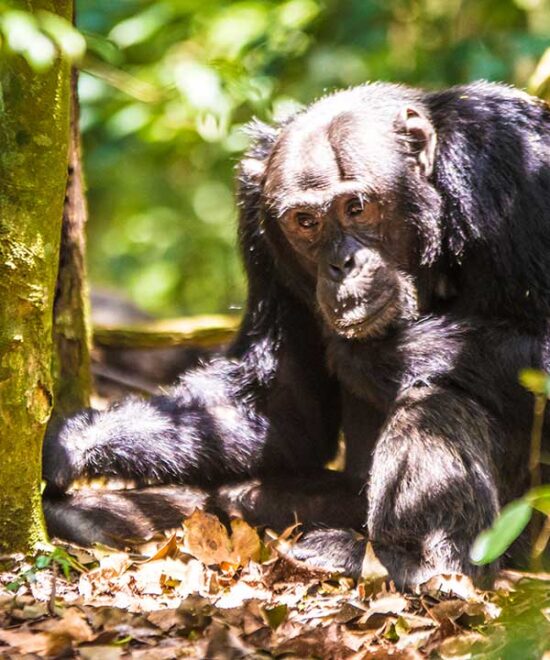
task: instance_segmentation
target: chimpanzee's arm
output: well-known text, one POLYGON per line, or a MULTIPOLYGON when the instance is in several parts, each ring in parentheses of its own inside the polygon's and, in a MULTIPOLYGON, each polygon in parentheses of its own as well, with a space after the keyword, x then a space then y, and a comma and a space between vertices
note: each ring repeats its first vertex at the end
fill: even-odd
POLYGON ((276 291, 249 309, 239 337, 228 354, 185 374, 178 385, 168 394, 145 400, 130 398, 104 412, 86 410, 65 421, 60 429, 49 433, 44 446, 44 475, 50 487, 63 490, 76 478, 83 476, 115 475, 143 482, 167 483, 212 484, 228 478, 275 472, 281 468, 302 471, 322 466, 334 450, 339 423, 338 394, 325 369, 323 351, 313 317, 285 291, 276 291))

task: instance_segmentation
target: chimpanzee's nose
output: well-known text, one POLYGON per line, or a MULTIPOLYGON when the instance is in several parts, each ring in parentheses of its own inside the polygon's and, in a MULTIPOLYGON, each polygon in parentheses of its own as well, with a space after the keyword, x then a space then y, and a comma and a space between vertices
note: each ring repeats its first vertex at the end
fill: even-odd
POLYGON ((331 278, 335 281, 340 281, 349 275, 354 269, 356 265, 356 260, 354 254, 348 254, 343 256, 340 258, 333 258, 328 265, 328 270, 331 278))

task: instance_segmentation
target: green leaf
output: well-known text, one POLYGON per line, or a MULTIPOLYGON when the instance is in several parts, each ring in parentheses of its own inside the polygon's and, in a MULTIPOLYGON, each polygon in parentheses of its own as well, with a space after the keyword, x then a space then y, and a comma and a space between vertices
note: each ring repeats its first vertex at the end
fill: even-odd
POLYGON ((272 630, 276 630, 283 622, 286 618, 288 613, 288 608, 286 604, 282 604, 271 608, 263 608, 262 612, 265 620, 272 630))
POLYGON ((529 501, 530 506, 546 515, 550 515, 550 485, 543 485, 532 489, 523 497, 528 503, 529 501))
POLYGON ((63 18, 47 11, 42 11, 37 13, 40 26, 51 38, 57 45, 62 52, 71 60, 80 60, 86 51, 86 42, 84 38, 76 28, 69 22, 63 18))
POLYGON ((61 559, 56 560, 57 563, 61 568, 64 575, 67 580, 70 580, 70 572, 71 566, 68 560, 59 558, 61 559))
POLYGON ((5 36, 8 49, 15 53, 20 53, 35 70, 42 71, 50 67, 56 56, 55 47, 51 40, 40 31, 36 19, 28 12, 16 10, 8 10, 1 17, 0 29, 5 36))
POLYGON ((260 542, 260 554, 258 560, 259 563, 264 563, 271 559, 272 555, 270 548, 261 541, 260 542))
POLYGON ((521 385, 536 395, 541 395, 550 396, 550 378, 546 373, 540 370, 532 369, 523 369, 519 375, 519 380, 521 385))
POLYGON ((399 641, 399 634, 394 623, 390 623, 387 628, 383 634, 383 637, 389 641, 394 643, 399 641))
POLYGON ((47 568, 50 564, 52 560, 52 556, 50 555, 38 555, 35 560, 35 567, 40 570, 47 568))
POLYGON ((152 37, 168 23, 172 10, 171 6, 159 4, 155 5, 153 5, 142 12, 126 19, 115 25, 109 34, 109 38, 121 48, 124 48, 141 43, 152 37))
POLYGON ((530 520, 532 513, 532 505, 523 498, 512 502, 504 507, 491 528, 482 532, 477 538, 470 551, 470 560, 475 564, 482 565, 491 563, 504 553, 522 532, 530 520))

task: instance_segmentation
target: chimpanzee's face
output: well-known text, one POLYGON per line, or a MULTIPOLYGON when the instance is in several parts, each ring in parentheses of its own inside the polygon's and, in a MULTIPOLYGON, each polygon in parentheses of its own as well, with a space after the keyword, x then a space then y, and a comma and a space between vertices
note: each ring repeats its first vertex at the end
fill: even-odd
POLYGON ((416 312, 416 291, 414 274, 419 262, 418 243, 414 223, 408 222, 407 191, 412 185, 424 183, 431 170, 432 141, 429 122, 415 110, 407 108, 403 111, 402 122, 411 126, 404 149, 403 138, 386 118, 368 116, 364 111, 346 111, 329 107, 301 115, 284 129, 276 143, 266 168, 264 192, 267 206, 302 265, 315 278, 317 303, 325 321, 332 330, 346 338, 362 338, 380 334, 399 317, 411 318, 416 312))

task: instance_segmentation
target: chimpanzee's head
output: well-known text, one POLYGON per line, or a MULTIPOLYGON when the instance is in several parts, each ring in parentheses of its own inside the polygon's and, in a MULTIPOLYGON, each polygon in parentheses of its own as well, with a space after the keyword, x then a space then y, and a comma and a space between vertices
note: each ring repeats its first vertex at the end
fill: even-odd
POLYGON ((393 98, 386 87, 383 96, 377 86, 366 86, 325 98, 294 118, 280 130, 262 169, 263 199, 266 214, 265 221, 272 231, 281 231, 302 268, 314 279, 318 307, 330 329, 347 338, 361 338, 379 334, 398 318, 412 318, 418 311, 418 273, 422 266, 435 258, 439 245, 440 198, 430 182, 436 150, 436 135, 425 109, 412 92, 404 101, 402 90, 393 98))

